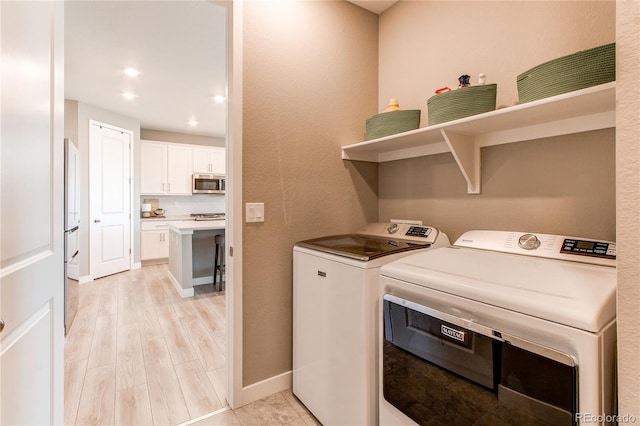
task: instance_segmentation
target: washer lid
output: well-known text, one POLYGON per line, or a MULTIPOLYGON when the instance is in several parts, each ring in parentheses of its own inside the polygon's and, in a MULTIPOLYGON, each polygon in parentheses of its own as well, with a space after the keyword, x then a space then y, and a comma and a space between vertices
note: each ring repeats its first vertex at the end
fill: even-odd
POLYGON ((299 247, 303 247, 350 258, 362 261, 369 261, 384 256, 406 251, 429 247, 431 243, 418 243, 388 238, 372 237, 355 234, 344 234, 324 237, 298 242, 295 245, 299 247))
POLYGON ((389 263, 381 268, 381 275, 502 308, 592 332, 598 332, 616 316, 616 272, 615 268, 559 260, 541 258, 466 248, 447 247, 420 252, 389 263))

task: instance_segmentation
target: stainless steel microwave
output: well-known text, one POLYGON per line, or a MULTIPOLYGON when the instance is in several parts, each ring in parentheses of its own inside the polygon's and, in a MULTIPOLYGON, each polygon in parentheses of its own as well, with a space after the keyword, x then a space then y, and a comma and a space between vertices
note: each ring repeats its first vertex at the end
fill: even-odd
POLYGON ((196 194, 200 193, 213 194, 220 194, 225 192, 225 175, 203 174, 193 174, 192 193, 196 194))

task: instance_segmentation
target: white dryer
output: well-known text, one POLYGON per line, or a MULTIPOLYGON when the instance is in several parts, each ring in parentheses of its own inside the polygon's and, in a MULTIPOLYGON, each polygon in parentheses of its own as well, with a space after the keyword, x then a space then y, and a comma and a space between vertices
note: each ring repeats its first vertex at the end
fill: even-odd
POLYGON ((353 234, 337 235, 299 242, 293 248, 293 392, 321 423, 327 425, 373 425, 377 423, 377 364, 379 293, 379 270, 382 265, 416 252, 450 245, 447 236, 434 227, 403 223, 372 223, 353 234))
POLYGON ((470 231, 461 236, 453 246, 408 256, 382 267, 380 280, 385 338, 380 346, 380 424, 470 425, 475 424, 540 424, 563 425, 616 423, 615 391, 616 293, 616 243, 564 236, 493 231, 470 231))

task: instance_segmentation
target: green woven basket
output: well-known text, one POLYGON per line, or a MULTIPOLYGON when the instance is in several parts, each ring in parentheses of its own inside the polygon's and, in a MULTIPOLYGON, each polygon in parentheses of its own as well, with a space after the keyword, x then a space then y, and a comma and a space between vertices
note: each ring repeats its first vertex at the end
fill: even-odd
POLYGON ((401 110, 381 113, 373 116, 366 120, 366 130, 367 140, 379 138, 416 129, 420 126, 420 110, 401 110))
POLYGON ((489 84, 485 85, 471 86, 437 94, 428 99, 428 117, 429 125, 433 125, 466 117, 495 110, 496 106, 496 100, 497 84, 489 84))
POLYGON ((610 82, 615 80, 615 42, 558 58, 539 65, 521 74, 517 78, 518 95, 520 103, 524 103, 610 82))

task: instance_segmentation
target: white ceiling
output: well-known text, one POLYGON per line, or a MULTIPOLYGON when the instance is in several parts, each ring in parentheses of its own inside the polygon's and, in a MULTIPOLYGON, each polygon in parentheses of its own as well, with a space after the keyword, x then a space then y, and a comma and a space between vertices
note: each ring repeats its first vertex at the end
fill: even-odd
POLYGON ((139 120, 143 128, 212 136, 225 136, 225 104, 214 101, 213 96, 226 94, 226 8, 219 4, 202 0, 189 1, 65 1, 65 98, 79 101, 102 108, 139 120), (138 77, 128 77, 122 71, 127 67, 133 67, 142 71, 138 77), (122 93, 126 91, 134 92, 137 97, 132 100, 123 99, 122 93), (192 128, 188 123, 192 118, 199 122, 192 128))
POLYGON ((347 0, 365 9, 377 14, 380 14, 399 1, 400 0, 347 0))
MULTIPOLYGON (((226 95, 226 8, 221 1, 190 0, 166 1, 93 1, 65 1, 65 98, 79 101, 139 120, 142 128, 193 134, 223 137, 226 133, 225 103, 214 102, 213 95, 226 95), (128 77, 122 72, 128 66, 142 71, 138 77, 128 77), (134 92, 137 97, 130 101, 122 97, 122 92, 134 92), (188 121, 193 119, 199 123, 196 127, 189 126, 188 121)), ((348 0, 378 15, 397 2, 397 0, 348 0)))

